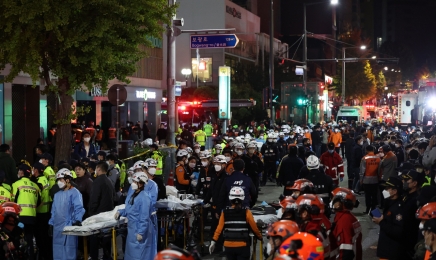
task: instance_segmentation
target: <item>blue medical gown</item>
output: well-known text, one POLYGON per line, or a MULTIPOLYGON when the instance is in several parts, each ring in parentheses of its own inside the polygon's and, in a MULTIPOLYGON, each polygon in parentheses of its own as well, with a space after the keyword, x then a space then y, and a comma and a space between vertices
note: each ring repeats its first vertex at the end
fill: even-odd
POLYGON ((157 223, 155 220, 155 215, 151 216, 154 211, 152 200, 146 191, 142 191, 133 199, 133 205, 131 205, 131 198, 133 193, 129 194, 126 200, 125 209, 120 210, 120 215, 128 219, 128 233, 126 239, 125 259, 134 260, 136 259, 141 260, 153 260, 157 252, 157 223), (141 241, 137 241, 136 235, 139 234, 143 237, 141 241))
POLYGON ((146 185, 144 190, 148 193, 152 201, 153 207, 155 207, 157 199, 158 193, 158 187, 156 183, 153 181, 151 180, 150 179, 146 185))
POLYGON ((53 226, 53 260, 76 260, 76 254, 78 243, 78 237, 74 236, 62 235, 63 228, 66 226, 71 226, 74 222, 79 221, 81 222, 85 211, 83 207, 82 195, 76 188, 72 188, 65 191, 60 191, 56 193, 52 204, 51 215, 49 222, 49 224, 53 226))

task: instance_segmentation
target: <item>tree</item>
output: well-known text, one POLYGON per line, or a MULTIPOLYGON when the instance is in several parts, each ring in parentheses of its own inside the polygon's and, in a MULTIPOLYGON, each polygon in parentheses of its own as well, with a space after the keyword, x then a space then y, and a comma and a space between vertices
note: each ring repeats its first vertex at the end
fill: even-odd
POLYGON ((95 86, 101 87, 105 91, 110 80, 115 79, 128 83, 128 76, 133 74, 136 69, 136 63, 147 54, 139 47, 150 46, 149 36, 160 38, 163 30, 162 23, 169 23, 169 18, 175 11, 175 6, 169 8, 166 0, 109 0, 105 1, 93 0, 55 0, 25 1, 3 0, 0 15, 0 30, 2 38, 0 45, 0 68, 4 69, 7 64, 11 65, 10 73, 5 77, 5 81, 10 82, 22 71, 30 74, 34 84, 41 78, 45 80, 46 85, 45 94, 51 94, 56 96, 55 121, 58 125, 56 148, 56 161, 69 159, 70 151, 71 130, 70 122, 73 117, 73 100, 72 95, 75 91, 84 87, 90 89, 95 86))

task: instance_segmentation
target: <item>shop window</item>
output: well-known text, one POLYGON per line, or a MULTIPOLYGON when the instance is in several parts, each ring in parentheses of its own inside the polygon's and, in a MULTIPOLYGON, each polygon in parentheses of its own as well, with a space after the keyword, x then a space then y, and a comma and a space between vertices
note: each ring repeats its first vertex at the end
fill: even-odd
POLYGON ((212 58, 200 58, 199 60, 196 58, 192 58, 192 82, 197 82, 197 77, 199 82, 212 82, 212 58))

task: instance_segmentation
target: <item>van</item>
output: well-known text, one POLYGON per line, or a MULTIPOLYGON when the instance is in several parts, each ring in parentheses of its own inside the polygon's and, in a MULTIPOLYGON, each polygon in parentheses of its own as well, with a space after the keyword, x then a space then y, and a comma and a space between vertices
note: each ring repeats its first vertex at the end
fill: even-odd
POLYGON ((349 124, 350 123, 352 122, 350 121, 359 122, 364 119, 363 118, 362 112, 363 112, 359 107, 345 106, 341 107, 340 107, 338 112, 337 115, 336 122, 342 121, 346 120, 349 124))

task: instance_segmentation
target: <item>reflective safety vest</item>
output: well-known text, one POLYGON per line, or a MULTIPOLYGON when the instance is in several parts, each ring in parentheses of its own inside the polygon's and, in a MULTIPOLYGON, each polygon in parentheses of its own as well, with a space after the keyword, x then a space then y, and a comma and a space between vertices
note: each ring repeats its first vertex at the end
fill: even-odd
POLYGON ((4 184, 4 183, 0 185, 0 204, 11 201, 12 197, 11 191, 11 187, 7 184, 4 184))
POLYGON ((120 174, 120 181, 121 189, 124 185, 125 179, 127 174, 126 167, 125 163, 123 162, 122 161, 121 168, 117 163, 116 165, 119 170, 120 174))
POLYGON ((35 217, 36 213, 38 198, 40 194, 40 190, 37 184, 33 182, 27 177, 22 177, 12 185, 13 191, 13 195, 17 204, 22 208, 22 213, 21 211, 20 216, 30 216, 35 217), (17 196, 19 197, 14 197, 17 196))
POLYGON ((207 124, 203 127, 205 134, 206 132, 206 136, 212 136, 213 130, 213 126, 211 124, 207 124))
POLYGON ((366 162, 365 163, 365 172, 361 173, 363 174, 363 183, 366 184, 377 184, 379 181, 380 177, 378 173, 378 170, 381 159, 377 156, 375 156, 373 152, 370 152, 361 159, 366 162))
POLYGON ((85 129, 90 135, 91 140, 94 136, 95 134, 95 128, 93 127, 88 127, 85 129))
POLYGON ((82 132, 84 132, 80 129, 76 129, 75 134, 76 132, 75 141, 76 143, 80 143, 82 140, 81 141, 82 137, 82 132))
POLYGON ((39 187, 42 188, 41 193, 41 204, 37 207, 36 212, 39 213, 46 213, 50 212, 50 204, 52 203, 52 199, 49 193, 50 189, 50 185, 49 182, 45 176, 39 176, 37 179, 38 184, 42 185, 39 187))
POLYGON ((151 158, 157 161, 157 164, 156 171, 155 175, 162 175, 163 169, 163 164, 162 160, 163 158, 162 154, 158 151, 153 151, 151 158))
POLYGON ((204 131, 200 129, 201 130, 196 131, 194 135, 195 135, 195 139, 197 143, 198 142, 201 146, 205 146, 206 137, 206 133, 204 131))
POLYGON ((116 128, 111 128, 113 127, 109 128, 108 133, 108 138, 111 139, 116 139, 116 128))
POLYGON ((69 171, 71 172, 73 179, 76 179, 77 177, 77 176, 74 170, 69 171))
POLYGON ((431 184, 431 178, 429 176, 425 176, 425 182, 423 183, 421 187, 430 186, 431 184))
POLYGON ((246 219, 246 209, 240 209, 228 208, 224 210, 224 220, 223 237, 225 241, 240 241, 247 242, 249 239, 249 225, 246 219))
POLYGON ((50 185, 50 190, 56 182, 56 176, 54 171, 51 166, 47 166, 44 171, 43 174, 47 179, 48 180, 50 185))
POLYGON ((98 131, 96 131, 96 135, 95 140, 98 141, 102 141, 103 137, 103 130, 101 129, 98 131))

